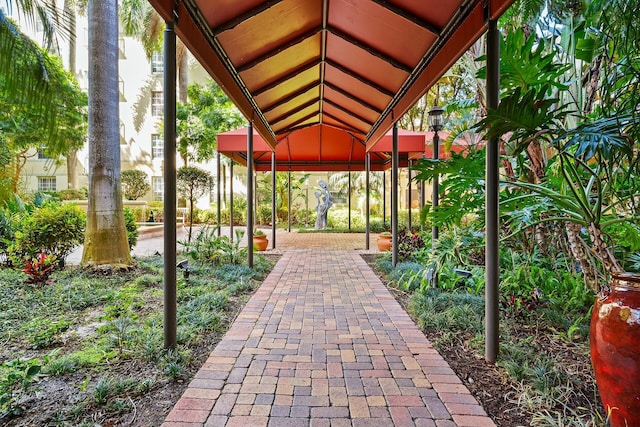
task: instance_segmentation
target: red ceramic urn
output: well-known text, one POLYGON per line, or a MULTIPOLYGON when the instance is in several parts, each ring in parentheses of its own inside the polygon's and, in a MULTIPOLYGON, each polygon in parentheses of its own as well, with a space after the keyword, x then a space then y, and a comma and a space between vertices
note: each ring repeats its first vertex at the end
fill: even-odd
POLYGON ((593 310, 590 329, 591 358, 600 395, 612 427, 625 427, 640 426, 640 275, 627 273, 614 276, 609 290, 598 295, 593 310))

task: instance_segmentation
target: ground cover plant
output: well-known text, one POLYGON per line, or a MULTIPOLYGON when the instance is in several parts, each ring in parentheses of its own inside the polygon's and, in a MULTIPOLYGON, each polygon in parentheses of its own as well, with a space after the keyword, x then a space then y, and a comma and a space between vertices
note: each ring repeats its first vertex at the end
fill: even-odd
POLYGON ((482 251, 483 237, 460 227, 442 232, 433 252, 429 234, 404 232, 403 240, 412 243, 411 249, 406 251, 404 261, 392 266, 390 255, 370 256, 367 260, 383 278, 394 294, 498 425, 503 426, 529 425, 536 426, 606 426, 606 416, 601 409, 590 362, 588 329, 594 294, 585 284, 583 277, 563 257, 551 258, 535 252, 528 254, 507 249, 501 253, 500 316, 500 353, 496 366, 484 362, 484 273, 482 251), (437 284, 432 281, 435 267, 439 271, 437 284), (423 246, 416 244, 419 235, 423 246))
POLYGON ((70 266, 53 272, 46 283, 37 287, 28 283, 28 276, 19 269, 0 268, 0 373, 0 426, 56 425, 60 426, 129 425, 159 425, 184 389, 186 382, 201 365, 251 293, 274 263, 258 255, 253 269, 241 264, 216 265, 191 261, 189 278, 178 277, 178 346, 172 350, 163 350, 162 313, 162 257, 138 259, 136 268, 124 271, 88 270, 70 266))

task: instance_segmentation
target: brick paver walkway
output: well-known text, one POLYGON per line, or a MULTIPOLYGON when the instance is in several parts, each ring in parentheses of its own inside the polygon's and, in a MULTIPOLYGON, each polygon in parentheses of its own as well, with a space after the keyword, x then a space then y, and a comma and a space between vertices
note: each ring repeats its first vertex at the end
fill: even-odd
POLYGON ((163 426, 257 427, 262 426, 284 427, 403 426, 495 426, 484 411, 410 318, 353 248, 365 246, 362 234, 356 244, 354 235, 334 235, 333 249, 295 249, 318 239, 318 235, 301 235, 297 243, 292 240, 273 270, 247 304, 223 339, 217 346, 168 416, 163 426))

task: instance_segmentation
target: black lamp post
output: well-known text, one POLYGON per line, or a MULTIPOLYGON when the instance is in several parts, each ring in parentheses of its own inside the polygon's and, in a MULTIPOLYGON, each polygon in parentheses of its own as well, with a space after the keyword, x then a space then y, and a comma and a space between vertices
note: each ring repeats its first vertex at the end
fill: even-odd
MULTIPOLYGON (((443 115, 444 109, 436 105, 428 112, 428 124, 430 128, 434 133, 433 142, 433 160, 439 160, 439 137, 438 132, 443 129, 444 117, 443 115)), ((435 175, 433 180, 432 205, 435 210, 439 204, 439 176, 435 175)), ((432 228, 432 237, 434 241, 438 238, 438 228, 434 225, 432 228)))

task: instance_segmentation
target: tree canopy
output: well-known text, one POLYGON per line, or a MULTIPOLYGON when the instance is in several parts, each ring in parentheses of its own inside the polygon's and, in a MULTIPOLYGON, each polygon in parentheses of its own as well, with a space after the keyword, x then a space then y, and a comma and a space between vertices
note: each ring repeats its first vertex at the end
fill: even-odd
POLYGON ((177 122, 178 150, 183 160, 206 161, 212 158, 217 147, 216 135, 223 132, 239 128, 246 123, 245 119, 215 81, 211 80, 204 84, 193 84, 188 87, 189 101, 185 103, 177 103, 177 122))

